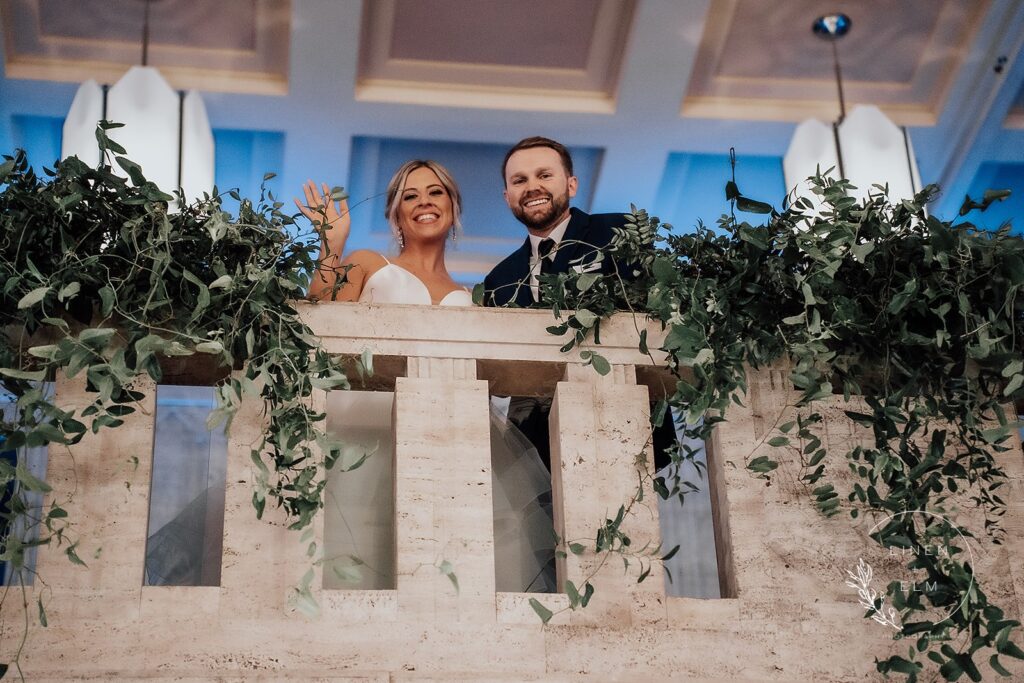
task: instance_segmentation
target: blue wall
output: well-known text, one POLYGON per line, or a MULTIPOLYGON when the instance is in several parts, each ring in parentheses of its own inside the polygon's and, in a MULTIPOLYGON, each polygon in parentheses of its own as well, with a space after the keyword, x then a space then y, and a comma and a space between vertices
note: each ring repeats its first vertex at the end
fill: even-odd
MULTIPOLYGON (((970 185, 969 196, 979 202, 987 189, 1009 189, 1013 192, 1008 199, 993 204, 984 212, 975 211, 960 220, 967 220, 982 228, 994 230, 1009 221, 1013 226, 1013 234, 1020 234, 1024 229, 1024 162, 1014 163, 989 162, 982 164, 970 185)), ((942 218, 949 220, 952 216, 942 218)))
POLYGON ((39 174, 45 166, 51 168, 60 155, 63 122, 63 118, 43 116, 15 115, 11 117, 11 141, 0 150, 4 154, 11 154, 15 149, 20 148, 26 151, 29 162, 39 174))
POLYGON ((230 190, 237 190, 241 197, 258 201, 261 183, 266 173, 273 173, 278 176, 266 182, 266 187, 280 201, 285 202, 284 210, 289 213, 294 207, 291 203, 291 195, 281 196, 281 175, 284 163, 285 136, 282 132, 243 130, 215 129, 213 133, 215 146, 215 183, 219 192, 223 194, 224 210, 237 215, 238 202, 225 194, 230 190))
MULTIPOLYGON (((732 177, 729 155, 671 153, 657 192, 655 205, 648 208, 649 212, 672 225, 676 232, 690 232, 700 220, 713 229, 721 215, 729 213, 730 206, 725 197, 725 185, 732 177)), ((736 181, 740 191, 745 197, 769 203, 779 209, 786 192, 781 157, 769 156, 737 155, 736 181)), ((737 213, 737 219, 759 224, 765 216, 737 213)))
MULTIPOLYGON (((421 157, 436 159, 451 170, 463 190, 465 235, 486 238, 521 238, 523 232, 502 199, 498 167, 506 149, 505 145, 368 137, 355 137, 352 141, 352 170, 347 187, 353 199, 353 247, 389 248, 389 239, 384 219, 382 194, 393 171, 405 160, 421 157)), ((720 216, 730 210, 723 189, 731 174, 728 154, 671 153, 668 157, 653 206, 643 207, 680 230, 691 230, 699 218, 712 228, 720 216)), ((286 138, 280 131, 216 129, 214 133, 216 149, 215 181, 221 193, 237 188, 242 197, 257 199, 264 173, 283 173, 286 138)), ((985 162, 970 183, 970 195, 979 199, 986 189, 1014 189, 1014 195, 983 213, 972 213, 967 219, 986 229, 993 229, 1024 214, 1024 162, 985 162)), ((15 148, 24 148, 37 172, 51 166, 60 154, 63 117, 12 114, 0 145, 0 153, 11 154, 15 148)), ((736 180, 743 195, 781 207, 785 190, 780 156, 741 155, 737 157, 736 180)), ((573 204, 588 211, 603 155, 601 147, 574 147, 572 151, 581 188, 573 204)), ((280 177, 267 182, 267 187, 289 208, 295 188, 282 189, 280 177)), ((225 196, 225 210, 237 213, 237 202, 225 196)), ((505 244, 494 243, 495 254, 508 252, 505 244)), ((1014 233, 1024 230, 1020 219, 1014 222, 1014 233)), ((746 216, 749 221, 759 221, 759 216, 746 216)))

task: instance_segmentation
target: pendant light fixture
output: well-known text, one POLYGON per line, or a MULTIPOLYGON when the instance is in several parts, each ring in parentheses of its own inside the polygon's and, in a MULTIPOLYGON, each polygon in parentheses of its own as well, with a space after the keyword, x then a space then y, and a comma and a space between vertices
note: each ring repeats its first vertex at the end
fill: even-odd
POLYGON ((798 125, 783 161, 785 181, 788 189, 801 188, 799 194, 806 195, 804 182, 820 168, 821 172, 832 169, 829 175, 834 178, 846 178, 857 188, 853 193, 860 199, 866 198, 873 185, 888 185, 890 199, 894 201, 911 198, 920 189, 921 184, 910 138, 905 128, 896 126, 878 107, 871 105, 856 105, 847 116, 837 42, 851 30, 852 22, 846 14, 829 14, 816 19, 812 27, 814 34, 831 44, 833 62, 839 100, 839 118, 830 125, 813 118, 798 125))
MULTIPOLYGON (((132 66, 114 86, 101 86, 92 78, 79 87, 63 127, 62 158, 76 156, 93 167, 101 162, 94 132, 100 119, 123 123, 125 127, 108 130, 108 136, 126 149, 126 156, 140 165, 146 178, 168 194, 181 187, 186 203, 212 191, 214 184, 214 141, 204 104, 197 91, 174 91, 156 68, 148 65, 151 0, 145 0, 141 66, 132 66)), ((127 177, 117 165, 111 165, 114 172, 127 177)))

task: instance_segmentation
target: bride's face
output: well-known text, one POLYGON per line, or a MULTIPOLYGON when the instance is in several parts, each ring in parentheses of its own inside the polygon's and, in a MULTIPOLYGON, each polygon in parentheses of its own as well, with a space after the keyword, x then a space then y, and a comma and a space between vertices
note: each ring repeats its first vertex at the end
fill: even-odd
POLYGON ((453 207, 451 197, 436 174, 430 168, 420 167, 409 173, 401 192, 398 210, 398 221, 407 245, 410 240, 430 241, 445 238, 454 221, 453 207))

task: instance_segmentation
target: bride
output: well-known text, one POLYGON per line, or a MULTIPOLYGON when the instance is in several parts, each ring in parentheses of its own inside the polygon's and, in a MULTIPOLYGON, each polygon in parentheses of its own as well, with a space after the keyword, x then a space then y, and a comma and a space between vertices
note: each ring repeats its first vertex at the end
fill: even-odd
POLYGON ((350 231, 351 222, 346 199, 339 204, 331 200, 326 184, 319 191, 311 180, 304 187, 306 205, 295 200, 300 211, 320 229, 322 239, 319 265, 313 276, 309 293, 310 298, 381 303, 470 306, 472 302, 470 292, 456 284, 446 269, 444 258, 446 238, 455 239, 455 232, 460 228, 461 198, 454 180, 440 164, 429 160, 412 160, 400 166, 386 189, 386 216, 400 249, 399 256, 392 262, 379 253, 369 250, 357 250, 346 256, 344 250, 350 231), (344 274, 346 282, 337 291, 338 276, 344 274))
MULTIPOLYGON (((316 300, 454 306, 472 306, 471 294, 453 280, 445 265, 445 246, 461 227, 461 197, 455 181, 444 167, 431 160, 413 160, 401 165, 387 186, 385 214, 400 250, 391 261, 375 250, 345 251, 351 225, 347 200, 333 201, 327 186, 308 181, 304 186, 305 204, 296 199, 296 205, 321 233, 320 258, 309 289, 309 297, 316 300)), ((339 460, 341 467, 356 462, 366 450, 374 454, 355 470, 331 473, 325 495, 324 588, 395 588, 393 434, 391 422, 393 393, 330 391, 328 402, 329 427, 354 446, 350 455, 339 460)), ((530 442, 492 404, 491 417, 492 473, 494 510, 496 590, 518 592, 554 592, 555 584, 553 569, 554 546, 549 474, 530 442)))

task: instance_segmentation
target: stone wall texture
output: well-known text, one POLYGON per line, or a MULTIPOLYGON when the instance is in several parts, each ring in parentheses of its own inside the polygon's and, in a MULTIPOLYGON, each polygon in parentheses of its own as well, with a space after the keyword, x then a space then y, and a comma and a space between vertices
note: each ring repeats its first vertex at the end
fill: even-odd
MULTIPOLYGON (((147 587, 142 586, 154 413, 151 386, 142 388, 150 398, 122 427, 88 436, 75 446, 50 448, 48 479, 73 520, 86 568, 69 563, 62 548, 42 548, 37 579, 26 595, 31 614, 20 666, 30 681, 94 680, 411 682, 446 681, 876 681, 874 659, 907 652, 908 643, 892 640, 891 630, 866 618, 845 578, 861 559, 877 552, 866 536, 876 519, 824 518, 812 508, 796 452, 767 446, 776 426, 792 417, 795 395, 782 369, 754 371, 744 406, 734 405, 710 445, 709 481, 714 501, 723 599, 707 600, 667 597, 657 571, 643 584, 616 559, 603 563, 589 551, 559 561, 561 575, 580 583, 593 572, 596 593, 587 609, 570 611, 565 594, 538 596, 557 615, 543 627, 523 593, 495 593, 487 394, 525 387, 553 394, 551 436, 556 525, 567 538, 593 538, 596 526, 637 490, 637 455, 647 444, 651 393, 661 377, 650 368, 657 361, 636 352, 637 322, 622 314, 603 326, 601 352, 613 365, 613 372, 602 378, 545 332, 550 312, 323 304, 304 309, 309 323, 334 353, 377 353, 384 383, 395 390, 397 574, 396 590, 352 591, 322 589, 318 566, 312 585, 320 614, 307 617, 287 599, 311 565, 304 543, 273 508, 257 521, 251 501, 254 472, 248 449, 263 427, 260 404, 244 404, 229 439, 221 586, 208 587, 147 587), (767 480, 750 475, 743 462, 764 453, 782 464, 767 480), (34 606, 37 596, 47 605, 48 627, 39 626, 34 606), (452 562, 459 590, 436 567, 441 560, 452 562)), ((1006 541, 994 546, 983 536, 970 545, 988 596, 1017 619, 1024 610, 1024 461, 1018 441, 1002 458, 1010 481, 1004 492, 1006 541)), ((20 590, 11 589, 3 603, 0 660, 11 660, 25 629, 20 590)), ((841 396, 824 408, 826 445, 837 452, 865 436, 844 416, 841 396)), ((657 506, 645 503, 633 507, 625 524, 636 546, 658 542, 657 506)), ((59 380, 57 399, 68 406, 85 401, 81 381, 59 380)), ((1003 659, 1018 680, 1024 680, 1021 662, 1003 659)), ((322 519, 316 520, 313 538, 322 539, 322 519)), ((841 478, 845 462, 831 469, 841 478)))

